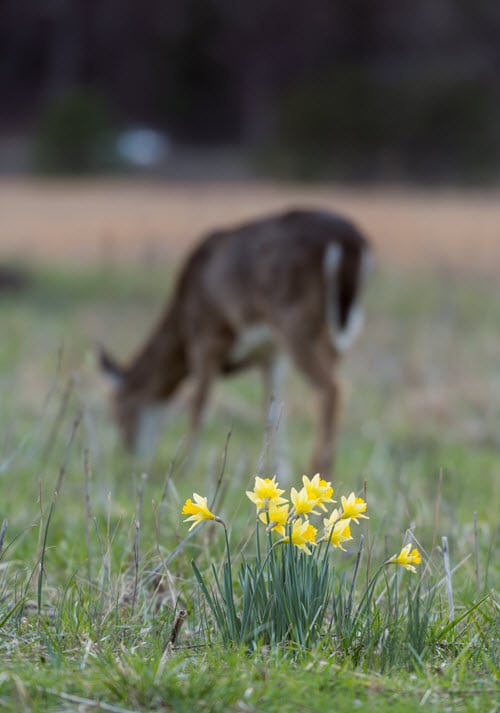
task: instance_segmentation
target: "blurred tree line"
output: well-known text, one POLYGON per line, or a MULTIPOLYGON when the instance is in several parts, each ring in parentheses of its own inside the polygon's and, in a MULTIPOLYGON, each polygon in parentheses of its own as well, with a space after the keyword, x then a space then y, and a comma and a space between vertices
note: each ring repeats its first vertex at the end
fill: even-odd
POLYGON ((0 7, 0 131, 35 131, 47 150, 59 143, 76 168, 92 168, 106 153, 103 138, 117 128, 138 122, 166 131, 174 142, 201 145, 235 144, 244 148, 264 172, 303 178, 337 177, 352 180, 397 179, 478 181, 498 178, 500 153, 500 2, 494 0, 270 0, 261 3, 231 0, 2 0, 0 7))

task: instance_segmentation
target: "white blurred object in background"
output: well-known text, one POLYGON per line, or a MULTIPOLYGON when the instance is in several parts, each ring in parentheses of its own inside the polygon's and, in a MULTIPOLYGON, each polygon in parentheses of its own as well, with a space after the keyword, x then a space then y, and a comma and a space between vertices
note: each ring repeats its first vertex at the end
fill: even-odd
POLYGON ((152 168, 161 164, 168 156, 171 149, 171 145, 170 141, 166 135, 154 129, 146 127, 138 127, 125 130, 118 135, 116 145, 117 152, 122 160, 137 167, 148 168, 152 168))

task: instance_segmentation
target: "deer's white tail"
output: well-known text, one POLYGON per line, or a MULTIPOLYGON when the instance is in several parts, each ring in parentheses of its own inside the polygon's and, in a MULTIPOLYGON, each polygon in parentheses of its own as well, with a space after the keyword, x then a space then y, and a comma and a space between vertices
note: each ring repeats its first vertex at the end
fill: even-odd
POLYGON ((325 282, 326 314, 328 330, 332 345, 340 354, 349 349, 359 335, 363 325, 363 313, 359 300, 365 276, 371 267, 372 259, 370 251, 366 249, 361 254, 358 266, 358 272, 348 299, 347 312, 344 320, 342 322, 340 312, 342 269, 342 264, 344 257, 342 245, 335 243, 328 246, 325 252, 323 263, 323 269, 325 282))

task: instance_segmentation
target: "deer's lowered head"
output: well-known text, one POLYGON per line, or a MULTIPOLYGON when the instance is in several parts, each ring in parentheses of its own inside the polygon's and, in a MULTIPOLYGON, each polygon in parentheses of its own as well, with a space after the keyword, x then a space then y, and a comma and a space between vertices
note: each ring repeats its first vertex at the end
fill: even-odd
POLYGON ((124 445, 128 451, 136 451, 142 410, 144 405, 143 398, 140 393, 136 393, 129 387, 126 369, 117 362, 103 347, 98 346, 98 357, 100 368, 110 382, 112 390, 110 400, 112 416, 116 423, 124 445))
POLYGON ((155 443, 158 406, 167 402, 188 373, 183 345, 180 337, 179 320, 183 319, 178 310, 170 304, 160 321, 152 331, 150 337, 134 358, 125 366, 121 364, 102 346, 98 346, 98 359, 101 370, 111 384, 111 411, 125 448, 133 452, 146 453, 155 443))

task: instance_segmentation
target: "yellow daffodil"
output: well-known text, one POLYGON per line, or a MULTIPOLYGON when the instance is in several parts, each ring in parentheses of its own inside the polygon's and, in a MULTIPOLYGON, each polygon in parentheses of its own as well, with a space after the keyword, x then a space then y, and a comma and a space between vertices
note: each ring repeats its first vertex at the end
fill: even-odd
POLYGON ((288 504, 280 505, 276 505, 275 503, 271 502, 267 511, 264 511, 259 514, 259 518, 264 524, 268 525, 268 529, 278 532, 281 536, 285 536, 285 526, 288 519, 289 511, 288 504))
POLYGON ((193 521, 193 523, 189 529, 190 530, 194 528, 198 523, 207 520, 217 520, 216 516, 209 510, 206 497, 202 497, 196 493, 193 493, 194 503, 189 497, 185 503, 182 510, 182 515, 191 515, 183 522, 193 521))
POLYGON ((315 500, 317 505, 324 511, 326 511, 324 504, 334 502, 332 499, 333 492, 333 488, 331 487, 331 483, 321 479, 318 472, 311 480, 305 475, 302 476, 303 485, 308 497, 311 501, 315 500))
MULTIPOLYGON (((323 524, 324 528, 323 533, 324 539, 327 540, 331 530, 342 518, 342 511, 337 508, 334 508, 328 517, 323 517, 323 524)), ((350 522, 346 518, 345 522, 350 522)))
POLYGON ((256 505, 257 509, 266 508, 270 503, 277 505, 287 502, 287 499, 281 497, 284 491, 278 487, 275 475, 272 479, 268 478, 263 479, 257 476, 255 478, 255 485, 253 491, 246 491, 246 494, 251 501, 256 505))
POLYGON ((342 519, 339 510, 335 509, 329 517, 323 519, 324 529, 323 539, 328 542, 333 546, 343 550, 345 549, 342 545, 343 542, 353 539, 350 530, 350 519, 342 519))
POLYGON ((366 512, 367 506, 366 502, 362 498, 356 497, 353 491, 346 499, 345 495, 341 497, 342 513, 342 519, 351 519, 358 523, 358 518, 370 519, 362 513, 366 512))
POLYGON ((419 551, 415 548, 411 551, 411 544, 404 546, 398 555, 395 555, 388 560, 385 564, 398 564, 411 572, 416 573, 416 568, 412 565, 421 563, 421 556, 419 551))
POLYGON ((294 513, 298 515, 303 514, 319 514, 317 510, 313 510, 318 503, 317 499, 310 499, 305 486, 299 492, 292 486, 290 495, 294 508, 294 513))
POLYGON ((324 530, 325 535, 327 535, 327 530, 329 534, 331 529, 338 521, 342 519, 342 511, 335 507, 327 518, 323 518, 324 530))
POLYGON ((332 546, 345 550, 345 549, 342 545, 343 542, 353 539, 351 534, 350 527, 350 520, 341 520, 334 525, 330 540, 329 540, 332 546))
MULTIPOLYGON (((294 545, 310 556, 311 552, 307 545, 316 545, 315 541, 317 530, 308 520, 304 520, 296 519, 293 524, 292 528, 291 539, 293 545, 294 545)), ((288 542, 291 538, 288 536, 284 538, 283 542, 288 542)))

